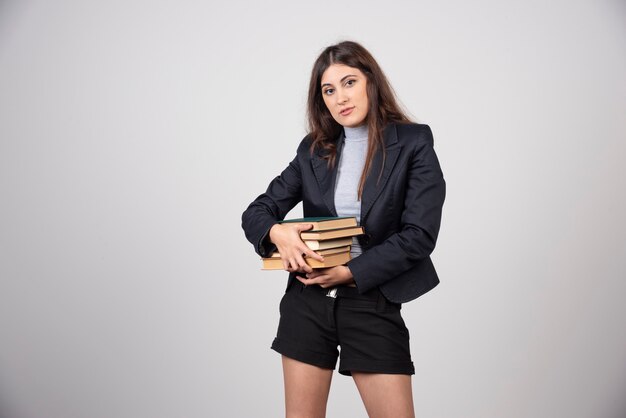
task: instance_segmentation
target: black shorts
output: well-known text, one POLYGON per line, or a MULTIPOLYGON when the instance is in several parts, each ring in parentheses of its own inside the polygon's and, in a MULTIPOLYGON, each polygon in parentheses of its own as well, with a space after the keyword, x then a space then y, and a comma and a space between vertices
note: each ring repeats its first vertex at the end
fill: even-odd
POLYGON ((324 289, 317 285, 305 286, 295 278, 280 301, 280 319, 276 337, 271 345, 272 349, 288 357, 324 368, 335 369, 337 358, 340 358, 339 373, 348 376, 354 371, 394 374, 415 374, 409 348, 409 333, 401 316, 401 305, 387 300, 377 288, 360 295, 355 287, 338 286, 335 297, 328 296, 329 289, 324 289))

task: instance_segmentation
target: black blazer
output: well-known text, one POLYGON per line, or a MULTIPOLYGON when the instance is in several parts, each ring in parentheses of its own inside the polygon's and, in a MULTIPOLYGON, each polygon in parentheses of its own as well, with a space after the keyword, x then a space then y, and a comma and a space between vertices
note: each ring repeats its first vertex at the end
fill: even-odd
MULTIPOLYGON (((383 162, 381 149, 375 155, 370 173, 365 182, 361 205, 361 223, 366 234, 358 237, 363 253, 347 262, 360 294, 378 286, 385 297, 392 302, 403 303, 414 299, 434 288, 440 282, 429 254, 434 250, 439 231, 446 190, 446 184, 434 149, 432 132, 428 125, 412 123, 389 123, 384 130, 386 160, 380 182, 376 185, 383 162)), ((242 227, 247 238, 261 257, 267 257, 277 248, 269 240, 269 230, 299 202, 303 202, 304 217, 337 216, 334 204, 334 188, 337 169, 328 170, 326 161, 321 158, 321 150, 317 149, 312 157, 309 151, 311 140, 308 134, 300 143, 296 156, 282 173, 271 181, 266 192, 258 196, 242 214, 242 227)), ((343 129, 337 139, 337 163, 343 146, 343 129)), ((296 273, 289 273, 287 290, 295 278, 296 273)))

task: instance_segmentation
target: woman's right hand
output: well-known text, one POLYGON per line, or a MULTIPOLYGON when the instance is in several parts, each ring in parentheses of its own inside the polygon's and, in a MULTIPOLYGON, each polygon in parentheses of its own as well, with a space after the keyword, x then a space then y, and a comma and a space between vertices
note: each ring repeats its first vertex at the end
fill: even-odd
POLYGON ((283 262, 284 269, 290 272, 303 272, 310 273, 314 270, 304 261, 304 255, 323 262, 323 257, 312 250, 304 243, 300 237, 300 232, 308 230, 312 228, 313 224, 292 224, 286 223, 284 224, 275 224, 270 230, 269 234, 271 242, 275 244, 283 262))

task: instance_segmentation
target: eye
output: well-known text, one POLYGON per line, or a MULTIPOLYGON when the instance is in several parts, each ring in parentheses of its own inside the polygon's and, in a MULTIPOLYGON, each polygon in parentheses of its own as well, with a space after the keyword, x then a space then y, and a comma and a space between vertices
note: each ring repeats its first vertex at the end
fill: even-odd
POLYGON ((351 79, 347 81, 346 80, 346 85, 350 85, 349 86, 353 85, 356 81, 357 80, 351 79))
POLYGON ((326 90, 325 89, 324 94, 329 95, 333 93, 331 92, 335 90, 330 88, 326 90))

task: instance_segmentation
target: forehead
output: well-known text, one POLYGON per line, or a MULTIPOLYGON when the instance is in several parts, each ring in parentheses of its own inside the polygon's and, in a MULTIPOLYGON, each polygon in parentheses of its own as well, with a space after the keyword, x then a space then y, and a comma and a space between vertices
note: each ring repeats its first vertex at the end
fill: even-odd
POLYGON ((342 64, 332 64, 326 69, 322 75, 321 80, 321 84, 329 83, 332 84, 337 83, 344 77, 351 74, 358 76, 363 76, 362 72, 359 69, 342 64))

